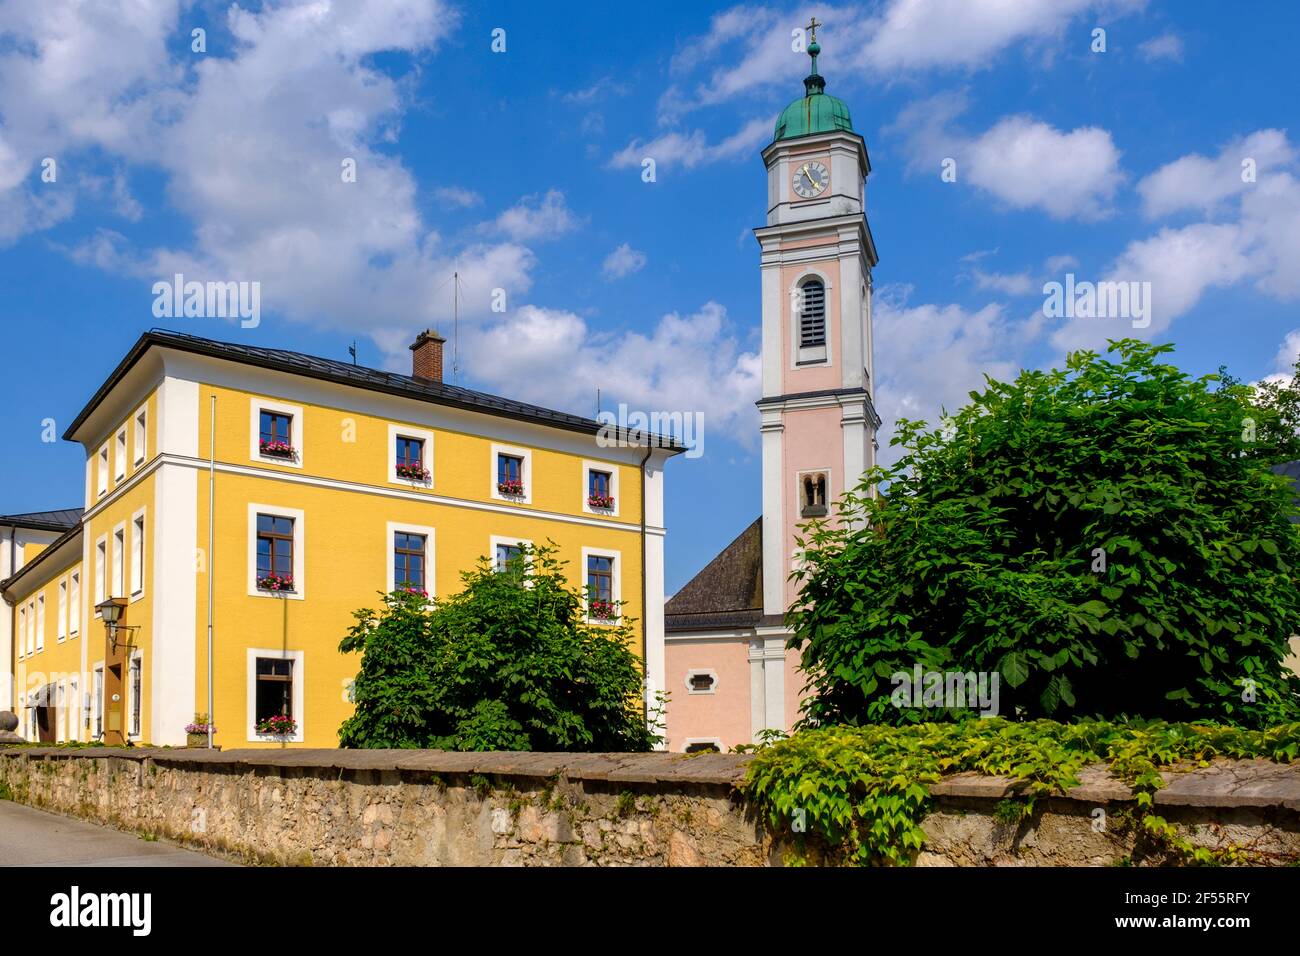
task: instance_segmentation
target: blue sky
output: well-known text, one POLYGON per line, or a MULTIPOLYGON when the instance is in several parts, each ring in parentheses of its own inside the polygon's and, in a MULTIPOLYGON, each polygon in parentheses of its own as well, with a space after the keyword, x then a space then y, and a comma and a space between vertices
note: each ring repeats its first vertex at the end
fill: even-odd
POLYGON ((61 507, 82 501, 82 451, 41 441, 43 419, 54 418, 60 433, 137 336, 150 325, 342 358, 355 339, 363 364, 406 370, 412 334, 431 324, 450 334, 450 272, 465 277, 459 343, 462 384, 591 415, 599 387, 606 404, 704 413, 705 456, 669 464, 667 587, 674 591, 758 514, 759 255, 750 230, 764 222, 765 175, 759 155, 778 111, 801 92, 808 59, 791 49, 791 32, 816 13, 828 91, 845 99, 872 155, 867 214, 882 258, 875 274, 877 399, 882 415, 934 418, 982 380, 1057 362, 1066 350, 1131 333, 1177 343, 1176 362, 1199 375, 1223 364, 1252 380, 1287 369, 1300 349, 1300 222, 1294 5, 1124 0, 893 0, 837 5, 447 3, 425 0, 245 4, 167 0, 89 4, 0 0, 0 380, 5 383, 0 513, 61 507), (178 270, 189 278, 260 281, 263 320, 249 330, 219 319, 154 319, 150 285, 178 270), (1045 319, 1042 286, 1070 271, 1081 280, 1151 281, 1154 320, 1142 331, 1121 320, 1045 319), (357 182, 341 183, 342 159, 357 160, 357 182), (492 289, 506 289, 506 312, 490 312, 492 289), (641 158, 656 159, 656 182, 642 182, 641 158), (41 181, 43 158, 57 160, 56 182, 41 181), (193 28, 206 30, 206 53, 191 51, 193 28), (939 176, 944 159, 956 161, 954 183, 939 176), (505 53, 490 49, 496 28, 505 30, 505 53), (1105 29, 1105 52, 1094 52, 1094 29, 1105 29))

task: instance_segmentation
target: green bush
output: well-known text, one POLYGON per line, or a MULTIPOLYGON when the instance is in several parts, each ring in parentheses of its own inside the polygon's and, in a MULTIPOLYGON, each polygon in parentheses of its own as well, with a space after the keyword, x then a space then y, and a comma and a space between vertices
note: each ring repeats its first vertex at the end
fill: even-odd
POLYGON ((634 633, 627 617, 610 626, 588 624, 582 595, 569 586, 552 548, 530 548, 505 571, 498 572, 486 557, 464 575, 461 592, 434 602, 422 595, 399 590, 384 596, 381 608, 355 611, 356 622, 339 649, 363 654, 353 689, 355 713, 344 722, 339 733, 342 747, 431 748, 461 750, 646 751, 656 742, 643 717, 641 665, 630 649, 634 633))
POLYGON ((844 499, 840 526, 815 523, 806 530, 800 601, 791 611, 792 642, 816 691, 804 704, 804 725, 919 722, 957 716, 891 704, 891 674, 913 670, 1000 673, 1000 714, 1009 717, 1084 716, 1208 720, 1258 727, 1300 718, 1300 679, 1283 666, 1290 636, 1300 630, 1300 542, 1291 487, 1268 467, 1291 452, 1277 413, 1250 405, 1250 389, 1238 385, 1212 390, 1216 376, 1193 379, 1159 357, 1171 348, 1128 340, 1112 344, 1113 361, 1085 351, 1069 355, 1066 370, 1025 371, 1012 383, 991 381, 941 429, 925 431, 924 423, 901 421, 895 442, 906 450, 895 466, 873 469, 858 490, 844 499), (1270 426, 1253 430, 1254 417, 1270 426))
MULTIPOLYGON (((1034 800, 1078 785, 1077 772, 1086 765, 1103 762, 1134 789, 1144 831, 1175 862, 1205 863, 1246 861, 1250 855, 1233 846, 1218 854, 1190 845, 1162 818, 1151 812, 1153 793, 1164 785, 1158 769, 1177 764, 1186 770, 1216 757, 1264 758, 1287 763, 1300 757, 1300 722, 1258 731, 1202 724, 1077 722, 1069 725, 1047 720, 1016 722, 1001 719, 972 719, 960 722, 809 729, 757 749, 740 790, 775 835, 794 841, 793 862, 800 862, 798 844, 812 834, 831 858, 861 865, 908 865, 925 843, 920 823, 933 804, 927 787, 945 774, 970 771, 1009 777, 1021 782, 1019 817, 1032 814, 1034 800)), ((1012 822, 1010 808, 1000 808, 1000 822, 1012 822)))

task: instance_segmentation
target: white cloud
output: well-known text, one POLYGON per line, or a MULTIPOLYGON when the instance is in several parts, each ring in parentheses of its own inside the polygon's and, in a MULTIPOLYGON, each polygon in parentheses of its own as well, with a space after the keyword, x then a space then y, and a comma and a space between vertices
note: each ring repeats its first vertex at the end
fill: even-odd
POLYGON ((434 196, 444 207, 459 208, 467 208, 479 205, 483 202, 483 197, 475 191, 460 187, 448 186, 434 189, 434 196))
POLYGON ((603 271, 607 278, 614 279, 620 279, 639 271, 645 266, 647 259, 644 253, 631 248, 629 244, 623 242, 605 258, 603 265, 603 271))
POLYGON ((674 312, 662 317, 651 332, 599 332, 574 313, 526 304, 495 324, 472 326, 466 333, 462 349, 464 370, 473 378, 517 398, 592 416, 597 388, 601 388, 607 409, 616 401, 644 411, 703 412, 707 454, 707 436, 723 434, 751 446, 757 441, 757 413, 754 406, 761 389, 761 362, 758 353, 743 350, 720 304, 709 302, 687 317, 674 312))
POLYGON ((492 228, 505 234, 516 242, 553 238, 577 228, 578 220, 569 209, 563 193, 557 190, 551 190, 541 196, 529 196, 501 214, 495 221, 492 228))
POLYGON ((1007 295, 1022 296, 1035 291, 1035 285, 1033 280, 1027 272, 1011 274, 1001 273, 991 273, 976 269, 971 271, 971 276, 975 282, 977 288, 983 290, 993 290, 1007 295))
POLYGON ((1066 132, 1027 116, 1008 116, 980 135, 964 134, 952 122, 966 109, 967 97, 961 92, 941 94, 907 105, 886 132, 903 138, 910 171, 938 176, 945 160, 956 160, 956 180, 948 188, 958 188, 968 182, 1015 209, 1040 208, 1055 218, 1101 219, 1110 213, 1111 200, 1123 179, 1119 163, 1120 154, 1108 131, 1095 127, 1082 127, 1066 132))
POLYGON ((1138 47, 1140 54, 1148 61, 1170 60, 1176 62, 1182 62, 1184 53, 1184 47, 1182 39, 1175 33, 1167 33, 1142 42, 1138 47))
POLYGON ((1078 267, 1080 263, 1078 259, 1074 256, 1069 254, 1061 254, 1049 257, 1046 261, 1045 266, 1047 272, 1052 275, 1064 272, 1078 267))
POLYGON ((1190 210, 1209 214, 1221 210, 1225 201, 1254 189, 1254 184, 1243 181, 1243 162, 1253 161, 1256 180, 1266 178, 1268 173, 1292 165, 1296 160, 1296 151, 1289 143, 1285 132, 1277 129, 1265 129, 1231 141, 1222 148, 1217 157, 1209 158, 1200 154, 1189 154, 1160 168, 1140 181, 1136 187, 1143 200, 1144 213, 1152 218, 1190 210))
POLYGON ((657 167, 678 165, 687 168, 733 159, 750 154, 772 134, 772 121, 765 119, 753 119, 734 134, 711 145, 702 130, 695 130, 689 134, 673 131, 645 143, 635 139, 611 158, 609 165, 615 169, 641 166, 645 158, 653 159, 657 167))

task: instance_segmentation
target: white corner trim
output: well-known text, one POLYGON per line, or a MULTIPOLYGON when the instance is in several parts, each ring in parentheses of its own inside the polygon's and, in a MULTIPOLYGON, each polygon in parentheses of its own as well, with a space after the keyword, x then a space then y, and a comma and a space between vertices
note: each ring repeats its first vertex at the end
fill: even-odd
POLYGON ((399 532, 425 536, 425 590, 429 597, 434 597, 436 592, 435 555, 435 528, 403 522, 391 522, 386 523, 386 534, 385 553, 387 557, 387 592, 391 592, 396 588, 395 575, 395 534, 399 532))
POLYGON ((588 612, 587 619, 588 624, 615 625, 622 621, 621 606, 621 582, 622 562, 621 551, 600 548, 582 547, 580 589, 585 601, 587 600, 587 590, 589 558, 595 556, 612 558, 612 579, 611 586, 613 602, 619 613, 610 621, 594 619, 588 612))
POLYGON ((532 466, 532 451, 528 448, 492 443, 490 447, 490 460, 489 483, 490 497, 495 500, 527 504, 531 504, 534 481, 532 466), (521 496, 512 496, 502 495, 497 489, 498 455, 507 455, 522 458, 522 480, 525 493, 521 496))
POLYGON ((434 433, 428 430, 389 423, 388 430, 387 465, 386 480, 388 484, 412 488, 432 488, 434 484, 434 433), (423 467, 429 472, 429 480, 422 481, 400 478, 396 475, 396 441, 400 437, 422 440, 424 451, 423 467))
POLYGON ((288 404, 264 398, 253 396, 250 400, 249 460, 253 462, 302 469, 305 456, 305 429, 303 406, 288 404), (260 414, 263 410, 292 416, 289 441, 295 452, 294 458, 290 459, 264 455, 260 449, 260 414))
POLYGON ((619 474, 620 470, 617 464, 583 459, 581 469, 581 504, 583 513, 611 517, 618 517, 622 499, 619 489, 619 474), (589 506, 588 502, 589 492, 589 476, 592 471, 607 472, 610 476, 609 489, 614 501, 614 507, 610 509, 595 509, 589 506))
POLYGON ((272 505, 248 503, 247 577, 247 594, 251 596, 274 599, 305 600, 305 515, 302 509, 272 505), (259 513, 281 517, 288 517, 294 519, 294 592, 273 592, 257 589, 257 517, 259 513))
POLYGON ((256 690, 257 686, 256 663, 257 658, 269 658, 293 661, 292 675, 293 685, 293 716, 297 726, 296 734, 286 739, 300 744, 304 740, 305 728, 304 699, 305 671, 305 651, 299 650, 248 648, 246 661, 247 679, 246 718, 246 737, 249 742, 269 741, 274 742, 283 738, 258 734, 256 730, 256 690))

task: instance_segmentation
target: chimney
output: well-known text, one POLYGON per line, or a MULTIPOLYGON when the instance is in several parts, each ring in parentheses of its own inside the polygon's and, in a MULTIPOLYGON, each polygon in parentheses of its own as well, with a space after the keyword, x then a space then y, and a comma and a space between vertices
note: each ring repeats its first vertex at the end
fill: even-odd
POLYGON ((409 347, 413 353, 412 362, 412 373, 414 377, 440 383, 443 379, 443 347, 446 340, 433 329, 427 329, 418 335, 414 343, 409 347))

